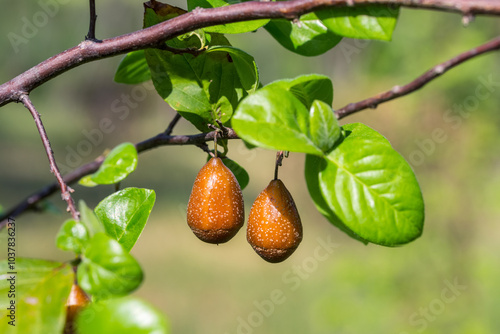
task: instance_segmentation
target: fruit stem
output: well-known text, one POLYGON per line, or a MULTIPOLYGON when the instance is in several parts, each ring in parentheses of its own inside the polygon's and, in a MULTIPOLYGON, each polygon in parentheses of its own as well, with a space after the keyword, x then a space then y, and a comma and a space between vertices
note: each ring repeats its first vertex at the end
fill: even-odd
POLYGON ((278 172, 279 166, 282 166, 282 163, 284 155, 284 151, 278 151, 276 155, 275 171, 274 174, 274 180, 277 180, 278 178, 278 172))
POLYGON ((214 137, 214 155, 216 159, 217 157, 217 152, 218 154, 217 147, 217 137, 219 132, 216 129, 214 137))

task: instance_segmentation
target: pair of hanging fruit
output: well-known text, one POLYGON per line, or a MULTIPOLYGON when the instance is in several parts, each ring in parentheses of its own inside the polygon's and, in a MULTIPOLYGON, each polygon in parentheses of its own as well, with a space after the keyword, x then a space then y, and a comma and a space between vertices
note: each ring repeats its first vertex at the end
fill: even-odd
MULTIPOLYGON (((187 220, 188 224, 196 236, 203 241, 217 244, 227 242, 237 233, 244 223, 244 204, 241 189, 234 175, 224 164, 220 158, 214 156, 205 164, 196 177, 190 197, 187 212, 187 220)), ((259 195, 252 206, 249 217, 247 231, 247 240, 256 252, 265 260, 272 263, 284 261, 295 251, 302 239, 302 226, 298 212, 292 197, 281 180, 275 177, 259 195)))

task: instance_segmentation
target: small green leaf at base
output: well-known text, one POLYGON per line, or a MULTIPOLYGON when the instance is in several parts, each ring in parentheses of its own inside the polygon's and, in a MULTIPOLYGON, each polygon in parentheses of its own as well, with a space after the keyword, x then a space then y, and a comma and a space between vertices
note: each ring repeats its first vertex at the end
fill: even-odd
POLYGON ((169 334, 169 323, 164 316, 157 310, 146 302, 136 298, 125 297, 122 298, 107 300, 92 304, 85 308, 79 315, 77 319, 77 328, 79 334, 94 334, 98 333, 115 334, 169 334))

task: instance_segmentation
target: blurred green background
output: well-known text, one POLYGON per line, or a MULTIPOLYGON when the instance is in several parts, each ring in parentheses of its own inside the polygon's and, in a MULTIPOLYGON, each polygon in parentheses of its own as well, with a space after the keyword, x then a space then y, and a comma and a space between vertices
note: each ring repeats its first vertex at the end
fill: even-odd
MULTIPOLYGON (((398 249, 363 245, 344 236, 318 213, 308 195, 303 176, 303 154, 290 154, 279 174, 295 198, 304 226, 304 240, 296 252, 284 263, 272 265, 261 260, 247 243, 243 229, 232 241, 219 247, 202 243, 192 234, 185 221, 186 204, 195 177, 207 156, 197 147, 162 147, 141 155, 138 168, 122 186, 153 188, 158 198, 146 228, 132 252, 145 270, 145 282, 135 294, 149 301, 169 317, 174 333, 350 333, 498 333, 500 300, 500 135, 500 54, 491 53, 461 65, 416 93, 342 120, 363 122, 384 134, 398 151, 410 161, 421 184, 426 204, 426 223, 422 238, 398 249)), ((405 84, 429 68, 494 37, 500 29, 500 19, 480 16, 466 28, 457 14, 403 9, 392 42, 344 40, 338 47, 320 57, 306 58, 287 52, 264 31, 229 37, 232 43, 256 57, 263 83, 313 72, 331 76, 335 89, 334 109, 398 85, 405 84)), ((57 159, 64 171, 89 161, 123 141, 138 142, 164 130, 175 113, 149 88, 113 84, 112 78, 121 56, 80 66, 33 91, 31 96, 43 119, 57 159), (95 133, 103 119, 110 119, 114 131, 100 136, 95 133), (116 108, 127 106, 123 96, 136 95, 127 115, 116 108), (94 134, 94 144, 88 147, 86 134, 94 134)), ((6 81, 43 60, 77 44, 87 34, 87 1, 0 1, 0 82, 6 81), (30 31, 25 25, 27 21, 39 25, 30 31), (41 6, 49 2, 58 6, 41 6), (25 37, 22 42, 13 35, 25 37)), ((6 209, 53 180, 38 134, 29 113, 20 105, 12 104, 0 109, 0 204, 6 209)), ((49 199, 61 212, 27 213, 17 219, 18 256, 68 261, 72 255, 55 249, 54 238, 61 223, 68 218, 58 194, 49 199)), ((139 29, 142 24, 142 2, 137 0, 98 1, 97 38, 105 38, 139 29)), ((258 149, 248 151, 241 142, 231 142, 229 155, 250 173, 251 183, 244 191, 247 213, 255 198, 273 176, 274 152, 258 149)), ((112 187, 84 188, 75 184, 74 199, 83 199, 92 207, 113 191, 112 187)), ((173 134, 193 134, 197 131, 183 120, 173 134)), ((4 246, 5 231, 0 234, 4 246)), ((172 3, 185 8, 185 3, 172 3)))

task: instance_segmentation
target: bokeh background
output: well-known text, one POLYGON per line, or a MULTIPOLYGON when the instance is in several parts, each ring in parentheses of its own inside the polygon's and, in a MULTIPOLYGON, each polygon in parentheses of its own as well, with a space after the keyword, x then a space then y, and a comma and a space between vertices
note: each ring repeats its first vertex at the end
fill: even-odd
MULTIPOLYGON (((322 218, 309 197, 303 176, 304 155, 292 153, 279 172, 295 199, 304 224, 304 240, 293 256, 283 263, 272 265, 261 260, 247 243, 243 229, 230 243, 219 246, 205 244, 196 239, 185 222, 185 209, 194 178, 207 156, 196 147, 162 147, 141 155, 137 170, 121 185, 151 188, 157 192, 157 201, 144 232, 132 252, 145 270, 145 283, 133 294, 149 301, 169 317, 173 333, 231 334, 236 333, 397 333, 498 333, 500 326, 500 220, 500 55, 492 52, 458 67, 414 94, 347 118, 343 122, 363 122, 385 135, 402 155, 411 163, 420 182, 426 203, 426 222, 422 238, 396 249, 362 244, 348 238, 322 218)), ((494 37, 500 30, 500 19, 481 16, 464 28, 459 14, 402 9, 392 43, 346 39, 332 51, 311 59, 292 54, 275 42, 265 31, 229 37, 232 44, 255 56, 263 83, 309 73, 321 73, 332 77, 335 90, 334 109, 408 82, 431 67, 494 37)), ((175 113, 150 89, 116 84, 112 80, 121 56, 83 65, 32 91, 31 97, 43 118, 57 159, 64 171, 98 157, 103 151, 125 141, 136 143, 164 130, 175 113), (88 149, 86 133, 93 133, 107 117, 114 128, 88 149), (140 93, 147 92, 128 106, 129 114, 116 113, 116 107, 127 106, 123 96, 140 93)), ((6 81, 43 60, 80 42, 87 32, 87 2, 62 0, 20 1, 0 0, 0 82, 6 81), (26 22, 36 23, 35 30, 26 28, 26 22)), ((20 105, 10 104, 0 109, 0 205, 6 209, 53 180, 38 134, 29 113, 20 105)), ((54 195, 44 214, 28 213, 17 218, 18 256, 67 261, 72 256, 55 248, 54 238, 61 223, 69 217, 59 196, 54 195)), ((140 0, 98 1, 97 38, 106 38, 141 28, 143 6, 140 0)), ((246 210, 273 176, 274 152, 258 149, 248 151, 241 142, 231 142, 229 155, 250 173, 251 183, 244 191, 246 210)), ((90 189, 75 185, 74 197, 93 207, 114 189, 104 186, 90 189)), ((173 134, 193 134, 197 131, 185 121, 180 122, 173 134)), ((184 2, 171 3, 185 8, 184 2)), ((5 230, 0 239, 4 246, 5 230)))

